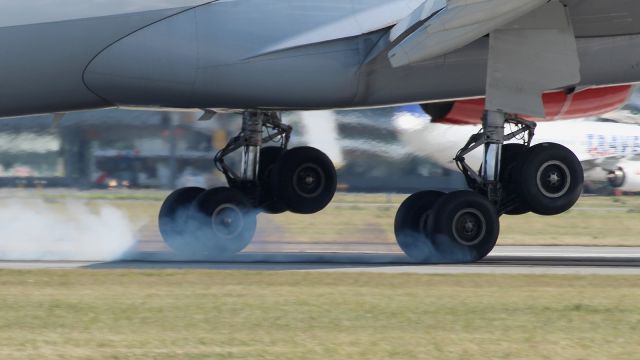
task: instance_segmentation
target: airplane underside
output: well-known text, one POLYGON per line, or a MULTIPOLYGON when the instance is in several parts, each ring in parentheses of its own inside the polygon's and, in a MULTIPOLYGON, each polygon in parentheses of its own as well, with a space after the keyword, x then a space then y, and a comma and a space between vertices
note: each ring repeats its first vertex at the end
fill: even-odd
POLYGON ((5 75, 12 90, 0 99, 0 116, 115 106, 206 109, 205 116, 223 110, 243 113, 242 131, 214 157, 217 168, 227 177, 228 187, 212 189, 186 188, 175 191, 164 201, 159 218, 160 229, 168 245, 179 252, 222 257, 241 251, 250 243, 256 228, 256 217, 259 212, 312 214, 326 208, 336 192, 336 170, 326 155, 313 147, 289 148, 290 127, 281 121, 281 110, 369 107, 485 96, 482 131, 463 144, 455 159, 470 189, 446 194, 429 190, 412 195, 400 206, 394 223, 397 242, 408 256, 420 262, 470 262, 482 259, 494 248, 499 235, 499 216, 532 213, 555 216, 572 208, 583 190, 583 170, 573 152, 556 143, 531 144, 536 125, 522 116, 545 117, 541 93, 551 90, 573 92, 590 87, 640 82, 640 6, 631 0, 596 1, 592 0, 482 0, 473 2, 450 0, 371 0, 346 4, 341 0, 285 2, 276 0, 214 1, 177 11, 156 10, 123 18, 115 15, 95 20, 103 46, 97 46, 93 33, 77 37, 77 21, 27 26, 0 27, 0 39, 11 39, 13 52, 0 48, 1 61, 14 69, 5 75), (19 62, 23 53, 47 54, 46 50, 65 63, 58 69, 43 61, 19 62), (71 36, 51 45, 39 40, 46 29, 61 27, 71 36), (479 147, 485 150, 481 169, 472 169, 465 160, 465 155, 479 147), (234 169, 224 161, 235 151, 242 151, 241 169, 234 169), (605 20, 619 19, 612 27, 602 27, 605 20), (77 51, 88 38, 90 51, 77 51), (521 144, 502 144, 520 138, 521 144), (74 56, 59 55, 66 49, 74 56), (121 28, 111 26, 120 20, 121 28))
MULTIPOLYGON (((246 109, 290 110, 352 108, 441 101, 484 96, 486 89, 489 36, 484 36, 444 54, 395 68, 387 56, 394 45, 389 36, 394 24, 410 14, 410 9, 419 5, 423 0, 369 0, 347 5, 341 0, 304 0, 284 7, 279 0, 253 0, 214 2, 191 0, 167 0, 177 7, 78 19, 51 18, 46 22, 30 24, 28 20, 2 20, 12 14, 0 5, 0 80, 0 117, 121 106, 149 108, 246 109), (192 7, 179 7, 199 3, 203 5, 192 7)), ((605 5, 598 0, 565 0, 570 6, 580 61, 580 81, 572 86, 587 87, 640 82, 640 19, 640 6, 632 0, 608 0, 605 5)), ((67 0, 87 4, 99 0, 67 0)), ((141 2, 137 0, 119 0, 118 2, 141 2)), ((37 17, 33 21, 46 21, 37 17)))
MULTIPOLYGON (((403 202, 396 214, 394 229, 398 245, 410 258, 422 263, 450 263, 479 261, 492 251, 499 237, 501 215, 517 216, 531 212, 542 215, 557 215, 570 209, 581 195, 584 181, 582 165, 574 153, 560 144, 546 143, 531 146, 537 125, 518 114, 545 117, 542 92, 564 88, 569 94, 584 82, 601 85, 585 71, 591 66, 613 78, 620 68, 633 69, 632 63, 609 68, 601 62, 598 66, 590 63, 605 43, 610 57, 615 50, 601 39, 577 41, 565 7, 558 2, 542 5, 530 23, 506 26, 454 53, 404 66, 412 58, 421 58, 420 50, 410 49, 399 59, 384 55, 399 43, 394 40, 373 42, 361 57, 365 62, 341 62, 354 65, 354 72, 340 72, 341 77, 331 77, 331 68, 316 67, 313 74, 296 74, 292 81, 316 85, 315 76, 329 77, 325 86, 347 91, 353 97, 343 105, 366 105, 371 99, 397 96, 405 101, 417 101, 429 99, 425 92, 434 79, 442 80, 439 94, 454 97, 485 95, 486 99, 481 131, 469 139, 456 155, 455 161, 467 180, 469 189, 449 193, 427 190, 412 195, 403 202), (464 157, 477 148, 484 148, 482 168, 473 170, 464 157), (350 91, 329 82, 346 79, 360 86, 350 91), (443 88, 466 83, 448 94, 443 88), (378 80, 386 87, 378 91, 372 86, 378 80), (520 138, 522 143, 502 144, 520 138), (537 62, 530 63, 533 55, 537 62)), ((229 187, 209 190, 193 188, 179 189, 164 202, 159 219, 161 231, 169 244, 179 251, 198 249, 198 253, 229 255, 242 250, 250 242, 256 227, 256 213, 263 212, 275 214, 287 211, 302 214, 311 214, 322 210, 329 204, 336 190, 336 171, 326 155, 313 148, 288 148, 290 128, 282 123, 278 112, 282 107, 273 102, 273 109, 244 110, 242 131, 216 157, 216 164, 228 179, 229 187), (242 167, 237 173, 225 163, 224 158, 237 149, 242 151, 242 167), (276 140, 277 146, 262 146, 276 140)), ((250 66, 268 66, 285 61, 270 53, 266 62, 258 56, 250 66)), ((284 108, 313 106, 313 99, 304 99, 298 105, 291 103, 284 108)), ((270 80, 261 84, 277 97, 278 85, 270 86, 270 80)), ((323 44, 332 56, 344 56, 338 51, 329 51, 336 43, 323 44)), ((292 51, 303 57, 307 50, 294 47, 292 51)), ((336 91, 336 106, 343 93, 336 91)), ((619 74, 621 78, 629 79, 627 74, 619 74)), ((400 43, 412 37, 410 33, 400 43)), ((626 39, 636 41, 633 35, 626 39)))

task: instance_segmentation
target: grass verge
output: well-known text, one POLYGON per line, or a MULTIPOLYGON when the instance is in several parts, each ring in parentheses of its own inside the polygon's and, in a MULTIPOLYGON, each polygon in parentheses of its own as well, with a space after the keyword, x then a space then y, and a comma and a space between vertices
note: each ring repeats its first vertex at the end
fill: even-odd
MULTIPOLYGON (((499 245, 574 245, 597 246, 640 246, 640 197, 583 197, 575 208, 560 216, 544 217, 532 214, 521 216, 502 216, 499 245)), ((298 243, 379 243, 394 244, 393 224, 396 210, 407 195, 361 194, 339 193, 329 207, 320 213, 309 216, 287 213, 279 215, 260 215, 260 224, 256 240, 298 243)), ((127 214, 139 239, 157 242, 161 238, 157 228, 157 214, 166 193, 155 191, 111 192, 69 192, 57 193, 26 191, 19 197, 8 193, 0 197, 0 206, 17 201, 24 203, 36 200, 47 202, 47 210, 64 214, 66 203, 80 201, 94 208, 109 206, 119 208, 127 214)))
POLYGON ((610 276, 426 275, 310 273, 175 271, 0 271, 0 359, 329 359, 636 359, 640 349, 640 286, 637 277, 610 276))

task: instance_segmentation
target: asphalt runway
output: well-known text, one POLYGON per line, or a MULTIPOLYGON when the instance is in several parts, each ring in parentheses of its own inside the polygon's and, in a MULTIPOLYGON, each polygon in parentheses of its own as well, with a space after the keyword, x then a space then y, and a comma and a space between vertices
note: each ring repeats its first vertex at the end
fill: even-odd
POLYGON ((130 253, 124 260, 108 262, 86 261, 0 261, 0 269, 192 269, 215 270, 276 271, 325 271, 434 274, 461 274, 468 273, 491 274, 557 274, 604 275, 608 274, 625 275, 640 275, 640 247, 581 247, 499 246, 484 260, 475 264, 453 265, 427 265, 414 263, 399 252, 360 252, 356 251, 328 252, 317 251, 311 252, 246 252, 222 261, 202 259, 196 261, 176 257, 172 253, 164 251, 149 251, 130 253))

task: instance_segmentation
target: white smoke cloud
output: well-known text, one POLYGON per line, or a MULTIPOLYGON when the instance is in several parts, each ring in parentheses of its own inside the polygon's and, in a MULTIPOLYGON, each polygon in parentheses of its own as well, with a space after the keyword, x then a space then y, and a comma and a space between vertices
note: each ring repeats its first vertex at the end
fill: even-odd
POLYGON ((107 261, 119 259, 136 244, 133 228, 124 212, 109 206, 102 206, 97 209, 92 209, 80 202, 72 201, 54 205, 48 204, 41 200, 14 200, 9 203, 0 205, 0 260, 80 260, 107 261))

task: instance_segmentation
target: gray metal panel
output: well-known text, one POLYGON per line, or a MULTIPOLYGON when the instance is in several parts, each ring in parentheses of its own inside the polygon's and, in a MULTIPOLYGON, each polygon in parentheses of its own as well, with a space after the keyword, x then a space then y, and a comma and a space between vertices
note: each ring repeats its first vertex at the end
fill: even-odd
POLYGON ((189 10, 140 30, 110 46, 98 55, 87 68, 84 76, 87 86, 102 97, 119 105, 171 106, 172 102, 185 103, 193 96, 193 86, 197 73, 198 51, 196 33, 197 24, 194 10, 189 10))
MULTIPOLYGON (((436 59, 392 70, 387 59, 381 56, 362 66, 376 42, 387 34, 385 29, 365 35, 354 34, 393 24, 402 6, 409 10, 415 0, 230 0, 204 6, 167 19, 136 32, 111 46, 99 56, 86 73, 86 81, 95 91, 119 104, 146 106, 185 107, 220 107, 334 108, 372 106, 439 100, 484 95, 487 41, 483 38, 468 46, 436 59), (401 5, 384 17, 387 4, 401 5), (264 54, 274 48, 280 50, 264 54)), ((117 39, 172 12, 159 12, 125 15, 0 29, 0 115, 71 110, 109 105, 83 88, 82 70, 94 55, 117 39)), ((581 40, 578 43, 582 65, 582 85, 599 85, 640 81, 640 36, 581 40)), ((600 36, 638 31, 640 2, 633 0, 567 0, 578 36, 600 36), (603 24, 607 17, 614 20, 610 27, 603 24)), ((389 45, 381 41, 377 50, 389 45)))
MULTIPOLYGON (((455 52, 440 58, 409 66, 393 69, 386 59, 377 59, 368 65, 359 88, 363 89, 354 103, 353 107, 379 106, 383 104, 401 104, 437 101, 484 96, 485 91, 488 45, 488 38, 483 38, 455 52)), ((640 57, 640 35, 578 39, 577 43, 581 67, 581 86, 606 85, 640 82, 640 67, 637 62, 640 57)))
POLYGON ((0 27, 16 26, 74 20, 151 11, 195 6, 211 1, 208 0, 107 0, 18 0, 2 0, 0 4, 0 27))
POLYGON ((328 23, 346 21, 358 26, 350 4, 337 0, 319 2, 310 0, 288 3, 276 0, 249 0, 241 2, 221 2, 199 7, 148 27, 118 42, 106 50, 88 67, 85 77, 88 86, 101 95, 120 105, 139 105, 173 107, 198 107, 212 102, 222 107, 268 107, 301 108, 336 106, 348 106, 355 96, 360 65, 381 34, 352 37, 303 46, 266 54, 263 50, 287 41, 293 36, 311 31, 328 23))
POLYGON ((508 23, 523 16, 529 16, 532 10, 544 5, 549 0, 485 0, 483 1, 471 1, 449 2, 447 6, 440 2, 435 2, 414 24, 407 26, 408 32, 406 37, 402 39, 389 50, 388 57, 394 67, 399 67, 444 55, 465 46, 508 23), (415 27, 413 31, 409 30, 415 27))
POLYGON ((158 11, 96 18, 92 19, 0 28, 0 117, 30 113, 41 113, 102 107, 110 105, 89 91, 83 83, 82 72, 91 59, 109 44, 144 26, 173 14, 179 10, 164 10, 158 11))
POLYGON ((199 26, 200 61, 199 74, 195 92, 198 102, 210 99, 220 99, 229 107, 323 108, 329 104, 348 106, 356 95, 360 66, 369 51, 383 34, 377 33, 316 43, 264 55, 264 50, 286 42, 299 34, 312 33, 328 24, 339 23, 348 35, 352 26, 359 26, 357 15, 367 6, 376 7, 385 1, 377 0, 361 1, 356 10, 343 0, 327 0, 320 2, 313 0, 302 0, 285 5, 279 0, 251 0, 246 3, 248 8, 232 3, 197 8, 199 24, 203 24, 205 19, 215 19, 208 26, 199 26))
POLYGON ((546 91, 568 87, 580 83, 580 64, 577 51, 576 39, 568 15, 567 8, 559 2, 552 1, 539 8, 522 19, 494 31, 490 34, 486 110, 541 117, 545 117, 545 108, 542 102, 542 94, 546 91))
POLYGON ((563 0, 562 2, 568 5, 575 31, 577 37, 595 37, 621 35, 636 34, 640 34, 640 1, 636 0, 563 0))

